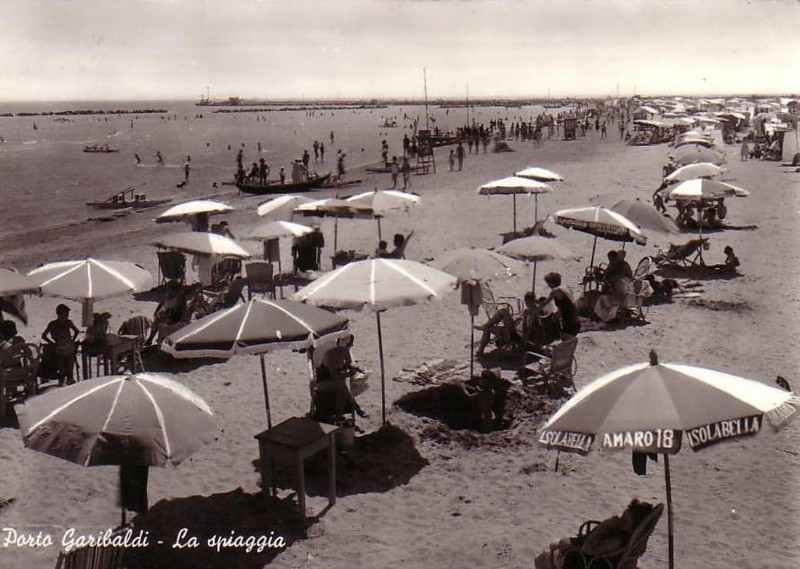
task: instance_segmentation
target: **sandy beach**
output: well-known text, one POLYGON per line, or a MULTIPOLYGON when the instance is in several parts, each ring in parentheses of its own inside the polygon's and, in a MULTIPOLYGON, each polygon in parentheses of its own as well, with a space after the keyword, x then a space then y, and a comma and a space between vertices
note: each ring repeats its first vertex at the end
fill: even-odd
MULTIPOLYGON (((358 421, 364 430, 354 466, 341 465, 337 503, 310 524, 306 538, 291 532, 280 514, 289 507, 285 500, 263 514, 255 435, 267 428, 257 357, 243 356, 216 361, 170 363, 166 357, 147 359, 152 367, 193 390, 212 406, 219 431, 215 440, 177 468, 151 469, 148 489, 151 510, 140 519, 174 537, 182 526, 198 536, 233 530, 254 534, 285 533, 289 546, 279 551, 250 552, 176 549, 165 543, 160 553, 140 560, 141 567, 262 567, 324 569, 388 567, 475 567, 530 568, 536 555, 552 541, 574 534, 583 521, 618 514, 633 497, 664 503, 663 463, 649 463, 646 478, 633 474, 629 452, 561 455, 555 472, 556 453, 539 448, 536 430, 555 408, 515 409, 510 429, 489 434, 451 430, 439 422, 400 410, 392 402, 424 387, 402 379, 403 371, 446 360, 465 370, 469 360, 470 321, 456 291, 440 302, 389 310, 382 315, 390 430, 379 433, 381 396, 375 318, 371 311, 343 311, 355 336, 354 357, 370 373, 369 388, 357 398, 370 417, 358 421)), ((698 297, 650 307, 646 325, 580 333, 577 351, 577 388, 619 367, 646 360, 654 348, 661 360, 716 369, 770 384, 781 374, 800 390, 800 321, 796 316, 800 295, 799 174, 785 174, 774 161, 739 161, 737 146, 721 145, 729 161, 723 178, 752 191, 749 197, 728 200, 728 222, 757 229, 711 232, 707 263, 722 263, 724 246, 731 244, 742 263, 736 278, 702 279, 698 297)), ((535 164, 555 171, 566 179, 538 199, 540 217, 562 208, 584 206, 595 195, 621 193, 647 198, 660 183, 668 146, 626 146, 612 127, 605 141, 594 130, 571 142, 557 136, 538 147, 529 142, 509 141, 514 152, 467 154, 462 172, 450 172, 447 163, 448 147, 436 149, 437 173, 413 176, 410 189, 422 197, 412 213, 391 215, 382 221, 383 236, 415 231, 405 257, 422 262, 458 246, 499 247, 502 232, 511 231, 511 197, 477 195, 477 186, 535 164)), ((800 566, 799 422, 775 433, 765 427, 760 435, 694 453, 688 447, 671 459, 675 521, 676 568, 788 569, 800 566)), ((118 523, 116 467, 83 468, 24 448, 17 427, 0 428, 0 498, 15 500, 0 511, 0 526, 54 535, 52 547, 0 547, 0 567, 53 568, 66 529, 97 533, 118 523)), ((154 240, 189 226, 152 222, 160 209, 131 214, 114 222, 70 225, 2 239, 2 265, 27 271, 44 262, 82 257, 134 261, 157 274, 154 240)), ((308 372, 304 355, 281 350, 266 357, 274 422, 305 414, 309 409, 308 372)), ((236 208, 226 217, 236 235, 244 235, 260 222, 255 210, 262 198, 237 195, 235 188, 211 183, 229 177, 230 162, 226 170, 198 167, 186 197, 215 197, 236 208)), ((546 271, 558 270, 576 294, 591 252, 592 237, 550 224, 546 227, 582 257, 580 261, 539 263, 537 290, 546 271)), ((378 240, 374 221, 340 220, 338 248, 373 252, 378 240)), ((367 174, 362 167, 378 159, 374 141, 363 158, 350 151, 348 176, 364 181, 347 193, 391 187, 390 175, 367 174)), ((153 313, 155 302, 137 301, 128 295, 100 301, 95 307, 111 313, 114 331, 128 316, 153 313)), ((28 341, 37 341, 61 299, 28 298, 29 325, 19 331, 28 341)), ((667 519, 657 527, 639 567, 667 567, 667 519)), ((520 297, 530 287, 531 267, 516 277, 493 283, 494 293, 520 297)), ((631 265, 670 243, 651 238, 646 246, 626 245, 631 265)), ((327 505, 323 484, 311 484, 309 511, 317 516, 327 505)), ((517 198, 518 225, 532 224, 533 198, 517 198)), ((320 222, 328 244, 322 255, 326 269, 332 254, 333 221, 320 222)), ((599 240, 598 257, 620 245, 599 240)), ((395 150, 404 130, 387 133, 395 150)), ((284 266, 290 264, 289 243, 282 243, 284 266)), ((323 198, 337 193, 329 189, 313 193, 323 198)), ((255 256, 259 244, 242 242, 255 256)), ((81 315, 77 304, 71 302, 76 323, 81 315)))

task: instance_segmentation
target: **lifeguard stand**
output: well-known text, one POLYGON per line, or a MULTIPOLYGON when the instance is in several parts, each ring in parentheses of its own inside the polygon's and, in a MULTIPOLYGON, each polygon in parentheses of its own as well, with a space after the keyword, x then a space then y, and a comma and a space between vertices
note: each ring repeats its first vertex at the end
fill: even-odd
POLYGON ((417 145, 418 149, 417 156, 416 169, 417 173, 427 174, 431 172, 436 172, 435 158, 433 148, 433 142, 430 130, 420 130, 417 134, 417 145))
POLYGON ((564 140, 576 140, 577 122, 577 118, 563 118, 563 123, 564 140))

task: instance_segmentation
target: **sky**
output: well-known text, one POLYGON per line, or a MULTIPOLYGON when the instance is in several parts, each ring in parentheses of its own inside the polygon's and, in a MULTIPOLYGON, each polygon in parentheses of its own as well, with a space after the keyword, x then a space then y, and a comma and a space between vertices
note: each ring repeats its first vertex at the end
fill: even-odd
POLYGON ((209 88, 211 98, 320 99, 423 98, 423 68, 430 98, 547 97, 629 95, 800 94, 800 0, 461 0, 455 1, 391 0, 1 0, 0 5, 0 101, 135 100, 196 99, 209 88))

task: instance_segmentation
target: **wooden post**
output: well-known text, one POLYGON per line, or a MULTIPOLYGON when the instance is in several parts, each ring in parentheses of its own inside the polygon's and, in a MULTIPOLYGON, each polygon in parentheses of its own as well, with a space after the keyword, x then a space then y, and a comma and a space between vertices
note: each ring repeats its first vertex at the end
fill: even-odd
POLYGON ((674 543, 673 520, 672 498, 671 487, 671 482, 669 462, 669 455, 664 453, 664 463, 666 483, 667 516, 668 518, 668 553, 669 569, 674 569, 674 543))
POLYGON ((268 429, 272 428, 271 419, 271 414, 267 380, 265 362, 264 358, 264 354, 260 354, 260 361, 262 380, 264 392, 266 411, 267 417, 268 429))
POLYGON ((380 311, 376 311, 377 330, 378 334, 379 350, 381 377, 381 390, 382 412, 382 425, 385 425, 386 421, 385 417, 386 413, 385 377, 385 373, 383 349, 382 334, 380 315, 380 311))

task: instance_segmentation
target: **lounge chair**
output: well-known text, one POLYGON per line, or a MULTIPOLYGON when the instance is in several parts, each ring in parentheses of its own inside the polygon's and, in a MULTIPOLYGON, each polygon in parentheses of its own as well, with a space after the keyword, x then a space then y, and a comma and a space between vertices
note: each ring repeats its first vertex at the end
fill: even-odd
POLYGON ((709 240, 705 238, 690 239, 687 243, 680 245, 671 244, 669 249, 659 251, 655 258, 655 263, 661 267, 667 267, 684 268, 702 266, 706 266, 702 257, 702 250, 707 247, 709 240))
POLYGON ((271 262, 265 261, 248 262, 245 266, 245 273, 247 282, 248 294, 248 299, 252 299, 255 294, 266 294, 273 298, 275 297, 275 285, 273 277, 273 266, 271 262))
POLYGON ((247 283, 246 279, 242 277, 238 277, 231 281, 225 290, 217 292, 204 290, 202 293, 202 298, 204 306, 202 311, 208 314, 223 309, 232 307, 241 300, 244 301, 243 292, 244 288, 247 283))
POLYGON ((573 379, 577 369, 577 362, 575 355, 578 339, 574 337, 554 345, 550 355, 532 351, 527 351, 523 357, 523 366, 517 371, 525 385, 541 386, 545 388, 550 397, 554 398, 575 390, 573 379))
POLYGON ((141 351, 146 342, 153 324, 151 320, 145 316, 136 316, 125 321, 120 327, 118 331, 119 335, 137 336, 137 341, 134 349, 133 360, 131 367, 135 372, 137 364, 140 371, 144 371, 144 365, 141 356, 141 351))
POLYGON ((551 569, 565 568, 586 569, 636 569, 640 557, 645 553, 648 541, 653 532, 664 510, 664 504, 657 504, 653 510, 634 530, 627 543, 618 550, 604 557, 588 558, 580 552, 580 547, 583 541, 600 522, 595 520, 584 522, 580 527, 577 537, 571 539, 571 545, 563 555, 563 561, 559 564, 555 557, 556 550, 551 550, 551 569))
POLYGON ((497 349, 517 349, 517 344, 514 340, 518 333, 523 312, 522 301, 515 297, 495 297, 488 285, 482 284, 481 289, 482 298, 481 303, 487 317, 488 322, 474 327, 482 332, 486 329, 487 323, 495 319, 499 311, 503 310, 507 311, 514 325, 514 329, 501 334, 497 333, 499 328, 505 330, 506 326, 501 321, 492 326, 490 341, 493 341, 497 349))
POLYGON ((160 251, 157 253, 159 269, 159 286, 165 284, 170 281, 176 281, 182 284, 185 283, 186 263, 186 256, 179 252, 169 251, 160 251))
POLYGON ((232 281, 241 275, 242 267, 241 260, 236 258, 224 258, 212 266, 212 282, 215 287, 220 288, 224 288, 232 281))
POLYGON ((634 320, 645 322, 646 312, 644 305, 645 300, 653 295, 653 290, 649 283, 644 279, 651 272, 655 265, 653 259, 649 257, 644 257, 640 261, 633 273, 633 280, 628 293, 623 300, 622 306, 634 320))
POLYGON ((15 363, 13 367, 0 368, 0 420, 5 420, 8 406, 13 403, 19 402, 30 396, 35 395, 38 389, 37 378, 40 350, 37 344, 13 343, 11 356, 15 363))

